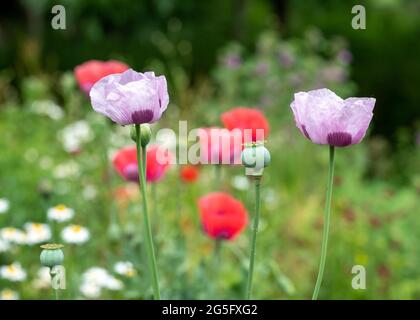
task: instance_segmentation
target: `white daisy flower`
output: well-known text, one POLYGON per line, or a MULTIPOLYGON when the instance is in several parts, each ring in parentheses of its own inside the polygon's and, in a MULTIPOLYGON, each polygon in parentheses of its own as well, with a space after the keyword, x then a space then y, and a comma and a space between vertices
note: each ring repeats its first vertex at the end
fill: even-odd
POLYGON ((0 253, 9 251, 10 247, 10 243, 5 240, 1 238, 0 239, 0 253))
POLYGON ((80 172, 80 167, 78 163, 74 161, 70 161, 58 165, 54 168, 53 173, 54 177, 58 179, 62 179, 70 177, 75 177, 79 176, 80 172))
POLYGON ((89 240, 90 236, 90 234, 89 230, 85 227, 78 225, 69 225, 62 230, 61 235, 61 236, 66 243, 71 243, 80 244, 85 242, 89 240))
POLYGON ((26 232, 26 244, 30 244, 29 245, 41 243, 48 241, 51 237, 52 235, 50 227, 46 224, 29 222, 24 224, 24 228, 26 232))
POLYGON ((59 134, 59 138, 61 141, 65 150, 70 153, 79 152, 83 144, 92 140, 93 136, 92 131, 87 121, 81 120, 66 126, 59 134))
POLYGON ((4 198, 0 198, 0 214, 4 214, 5 213, 9 210, 10 204, 8 200, 4 198))
POLYGON ((71 208, 67 207, 61 204, 56 206, 49 209, 47 213, 47 216, 49 220, 51 220, 59 222, 64 222, 69 220, 73 218, 74 214, 74 210, 71 208))
POLYGON ((22 230, 12 227, 6 227, 1 229, 0 230, 0 238, 10 243, 20 244, 24 244, 26 239, 26 235, 25 234, 22 230))
POLYGON ((51 286, 51 280, 50 271, 49 267, 42 267, 38 270, 37 275, 37 279, 36 277, 33 281, 33 286, 38 289, 43 289, 52 287, 51 286))
POLYGON ((244 176, 237 175, 232 178, 232 183, 231 181, 232 186, 238 190, 244 191, 249 189, 250 186, 248 178, 244 176))
POLYGON ((16 262, 12 263, 13 264, 2 266, 0 268, 0 277, 14 282, 17 282, 25 280, 27 276, 26 271, 22 268, 20 263, 16 262))
POLYGON ((92 267, 85 271, 82 277, 82 283, 79 289, 84 296, 91 298, 96 298, 100 296, 102 289, 115 290, 121 290, 123 287, 123 283, 119 280, 112 276, 107 270, 100 267, 92 267))
POLYGON ((64 116, 64 112, 61 107, 54 102, 50 100, 37 100, 32 103, 29 110, 37 114, 49 116, 52 120, 59 120, 63 118, 64 116))
POLYGON ((0 291, 0 300, 18 300, 19 298, 19 294, 17 292, 10 289, 4 289, 0 291))
POLYGON ((111 276, 110 276, 108 277, 107 277, 105 282, 103 285, 103 287, 109 290, 121 290, 123 287, 123 283, 119 280, 111 276))
POLYGON ((83 296, 87 297, 88 298, 97 298, 100 296, 101 292, 101 287, 97 285, 92 283, 85 282, 80 285, 79 289, 83 296))
POLYGON ((122 275, 128 277, 133 277, 136 273, 136 271, 133 265, 130 261, 119 261, 121 262, 117 262, 114 266, 114 270, 117 274, 122 275))

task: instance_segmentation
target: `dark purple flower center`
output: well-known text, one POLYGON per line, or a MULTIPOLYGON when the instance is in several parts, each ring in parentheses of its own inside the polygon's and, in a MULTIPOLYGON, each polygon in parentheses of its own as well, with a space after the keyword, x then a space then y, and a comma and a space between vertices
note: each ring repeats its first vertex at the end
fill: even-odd
POLYGON ((219 239, 221 239, 225 240, 230 238, 231 236, 230 232, 223 230, 224 231, 220 231, 218 232, 216 237, 219 239))
POLYGON ((334 133, 329 133, 327 136, 327 141, 329 145, 340 147, 344 147, 350 145, 352 141, 352 137, 349 133, 345 132, 332 132, 334 133))
POLYGON ((144 109, 146 110, 139 110, 132 113, 132 120, 135 124, 139 124, 148 123, 153 119, 153 111, 149 109, 144 109))
POLYGON ((306 138, 308 138, 310 141, 311 139, 308 132, 307 133, 306 126, 305 125, 301 125, 302 127, 303 132, 306 138))
POLYGON ((127 165, 127 166, 124 170, 124 175, 127 180, 134 182, 138 182, 138 180, 139 178, 137 165, 133 164, 129 164, 131 165, 127 165))

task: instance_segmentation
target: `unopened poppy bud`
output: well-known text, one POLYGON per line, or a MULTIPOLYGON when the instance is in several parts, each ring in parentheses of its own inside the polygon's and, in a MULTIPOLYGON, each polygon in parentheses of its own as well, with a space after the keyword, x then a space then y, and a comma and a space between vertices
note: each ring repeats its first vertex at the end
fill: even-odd
POLYGON ((130 136, 133 141, 136 142, 137 142, 136 129, 134 125, 132 126, 131 127, 130 132, 130 136))
MULTIPOLYGON (((141 125, 140 126, 140 142, 142 147, 144 147, 150 142, 151 138, 151 129, 149 124, 143 124, 141 125)), ((131 139, 135 142, 137 142, 137 136, 136 127, 134 126, 132 126, 130 132, 131 139)))
POLYGON ((40 261, 43 266, 49 267, 51 268, 58 265, 61 265, 64 259, 64 254, 62 250, 63 246, 64 245, 58 244, 46 244, 41 246, 42 250, 40 256, 40 261))
POLYGON ((271 161, 271 157, 269 151, 262 145, 253 145, 251 146, 247 146, 242 152, 242 163, 246 168, 261 169, 267 167, 271 161))
POLYGON ((151 129, 149 124, 145 123, 140 125, 140 138, 141 146, 144 147, 150 142, 152 134, 151 129))

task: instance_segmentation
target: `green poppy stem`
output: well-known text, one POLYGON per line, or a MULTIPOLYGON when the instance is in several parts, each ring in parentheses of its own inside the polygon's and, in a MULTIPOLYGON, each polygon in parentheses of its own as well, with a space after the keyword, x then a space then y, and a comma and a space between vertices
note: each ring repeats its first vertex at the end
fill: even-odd
POLYGON ((253 223, 250 254, 249 259, 249 266, 247 282, 246 293, 246 298, 247 300, 251 299, 252 283, 254 267, 256 252, 256 242, 259 222, 260 212, 260 192, 261 176, 255 176, 255 196, 256 194, 255 203, 255 213, 253 223))
POLYGON ((155 299, 160 300, 160 293, 159 286, 158 273, 154 249, 151 228, 149 220, 148 211, 146 191, 146 180, 145 176, 147 163, 146 162, 146 146, 141 146, 140 131, 140 125, 135 125, 136 133, 136 141, 137 153, 139 177, 139 182, 143 200, 142 202, 143 208, 144 230, 144 234, 145 238, 147 255, 148 255, 149 269, 152 276, 152 284, 154 296, 155 299))
POLYGON ((334 167, 334 146, 330 146, 329 151, 329 169, 327 186, 325 207, 324 216, 323 237, 322 242, 320 263, 319 270, 315 287, 312 298, 312 300, 317 300, 319 292, 322 282, 325 265, 326 261, 328 241, 328 237, 330 221, 331 202, 333 185, 334 167))
POLYGON ((222 176, 222 165, 220 164, 216 164, 215 167, 215 175, 214 184, 214 188, 217 192, 217 190, 221 190, 222 176))

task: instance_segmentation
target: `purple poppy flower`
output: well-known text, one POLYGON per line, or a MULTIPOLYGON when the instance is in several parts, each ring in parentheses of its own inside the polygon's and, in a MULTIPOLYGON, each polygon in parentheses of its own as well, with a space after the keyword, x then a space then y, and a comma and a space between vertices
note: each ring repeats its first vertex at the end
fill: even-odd
POLYGON ((299 92, 294 95, 294 101, 290 104, 294 114, 296 125, 305 137, 317 144, 324 144, 341 147, 359 143, 365 135, 373 115, 372 113, 376 100, 373 98, 349 98, 344 100, 328 89, 324 89, 314 90, 306 92, 299 92))
POLYGON ((160 119, 167 107, 169 102, 166 79, 164 76, 155 76, 154 72, 139 73, 129 68, 127 71, 119 74, 113 74, 105 77, 95 83, 90 92, 91 103, 94 110, 108 117, 113 121, 121 125, 152 123, 160 119))

